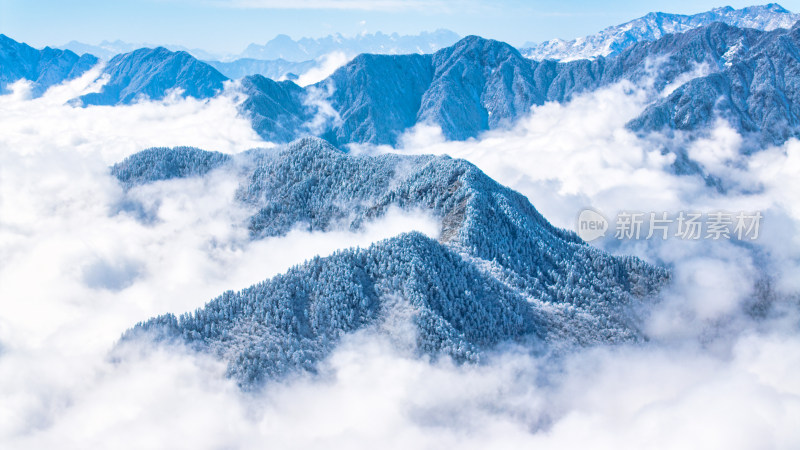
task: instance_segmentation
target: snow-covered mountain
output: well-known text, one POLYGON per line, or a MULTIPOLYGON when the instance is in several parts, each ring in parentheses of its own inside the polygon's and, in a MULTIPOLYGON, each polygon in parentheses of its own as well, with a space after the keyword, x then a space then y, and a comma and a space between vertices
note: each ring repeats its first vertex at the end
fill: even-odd
POLYGON ((666 97, 659 97, 638 117, 629 124, 630 128, 639 131, 679 130, 694 133, 703 133, 719 118, 724 119, 746 139, 743 148, 747 151, 771 145, 779 145, 793 137, 800 137, 800 62, 796 57, 800 52, 800 22, 789 29, 778 29, 768 32, 732 27, 719 22, 704 28, 664 38, 657 45, 684 49, 705 59, 708 74, 692 79, 678 87, 666 97))
POLYGON ((263 45, 252 43, 241 54, 219 54, 196 48, 189 48, 181 45, 144 43, 132 43, 119 40, 111 41, 105 40, 95 46, 74 40, 57 48, 69 50, 79 55, 88 53, 105 60, 109 60, 119 54, 131 52, 140 48, 164 47, 172 51, 184 51, 201 60, 228 63, 238 59, 271 61, 282 60, 292 62, 305 62, 335 52, 341 52, 352 56, 363 53, 399 54, 416 53, 430 53, 453 44, 461 37, 450 30, 439 29, 433 32, 425 32, 415 35, 386 34, 381 32, 360 34, 355 36, 345 36, 339 33, 319 38, 310 38, 306 37, 295 40, 285 34, 278 35, 263 45))
MULTIPOLYGON (((506 43, 470 36, 432 54, 385 55, 361 54, 323 81, 304 88, 290 81, 277 82, 259 75, 244 77, 240 86, 247 99, 238 107, 264 139, 282 144, 307 135, 319 136, 338 146, 352 143, 395 144, 403 132, 418 124, 438 125, 447 139, 460 140, 478 136, 482 131, 506 127, 530 112, 530 107, 550 101, 569 102, 575 95, 625 80, 650 85, 650 106, 628 126, 639 133, 677 129, 698 137, 709 130, 716 118, 723 118, 747 138, 742 151, 753 151, 800 135, 800 100, 796 95, 800 63, 792 56, 800 53, 800 31, 796 28, 764 31, 716 22, 681 33, 666 35, 654 41, 639 41, 615 56, 566 62, 530 60, 506 43)), ((110 79, 101 92, 76 100, 77 105, 129 103, 139 98, 161 99, 170 89, 181 88, 186 95, 204 99, 218 94, 228 77, 187 53, 158 49, 142 49, 115 57, 104 68, 110 79)), ((29 55, 3 66, 8 79, 27 78, 36 81, 43 77, 28 61, 38 60, 39 51, 29 48, 23 52, 7 50, 3 55, 29 55)), ((47 85, 75 75, 71 68, 79 58, 71 52, 57 51, 66 62, 52 65, 60 70, 46 73, 47 85)), ((678 154, 680 170, 692 170, 692 164, 678 154)))
POLYGON ((117 55, 129 53, 142 48, 151 48, 162 47, 174 52, 185 52, 197 59, 207 63, 231 79, 238 79, 251 75, 261 75, 275 80, 284 79, 293 79, 323 63, 320 59, 335 52, 351 57, 361 53, 395 54, 430 53, 453 44, 459 39, 459 35, 447 30, 438 30, 414 35, 385 34, 380 32, 347 37, 339 34, 318 38, 302 38, 296 41, 285 35, 278 35, 264 45, 250 44, 242 54, 214 54, 201 49, 184 47, 179 45, 157 45, 146 43, 130 43, 119 40, 113 41, 104 41, 97 45, 86 44, 78 41, 72 41, 60 47, 80 55, 91 54, 103 60, 111 60, 117 55))
MULTIPOLYGON (((243 112, 254 117, 271 116, 269 105, 294 98, 292 123, 306 123, 317 114, 305 99, 312 92, 330 92, 326 99, 338 116, 323 129, 315 132, 332 142, 392 144, 403 131, 418 123, 430 123, 440 126, 446 138, 456 140, 477 136, 482 131, 507 126, 529 112, 531 106, 550 101, 567 102, 575 95, 625 80, 650 85, 652 103, 641 116, 628 123, 631 129, 641 132, 680 130, 699 135, 709 130, 716 118, 723 118, 746 137, 742 150, 750 151, 800 136, 800 100, 797 96, 800 62, 793 56, 800 53, 800 27, 762 31, 714 23, 682 34, 671 34, 652 42, 639 42, 614 57, 566 62, 528 60, 507 44, 472 36, 432 55, 361 55, 316 86, 290 97, 285 91, 290 85, 248 85, 245 92, 260 99, 259 104, 243 104, 243 112), (669 84, 676 88, 671 93, 664 90, 669 84), (660 61, 656 68, 647 62, 660 61), (696 77, 687 82, 688 73, 696 77)), ((316 131, 306 126, 286 134, 287 128, 276 134, 273 123, 261 121, 254 126, 265 138, 287 140, 316 131)))
MULTIPOLYGON (((639 42, 614 57, 564 62, 529 60, 508 44, 472 36, 430 55, 360 55, 318 84, 303 88, 290 81, 278 82, 259 75, 242 78, 241 88, 248 97, 239 107, 261 137, 274 142, 288 142, 311 133, 338 145, 353 143, 394 144, 403 132, 421 122, 440 126, 447 139, 464 140, 487 130, 507 127, 529 112, 531 107, 548 101, 567 102, 575 95, 625 80, 651 84, 652 92, 663 92, 665 87, 704 67, 704 72, 666 97, 654 94, 651 107, 629 124, 632 129, 645 133, 666 128, 703 133, 717 116, 728 119, 737 130, 752 137, 752 149, 800 135, 800 128, 794 119, 798 103, 791 89, 800 65, 791 55, 800 48, 795 30, 778 29, 768 32, 716 23, 679 34, 671 34, 657 40, 639 42), (648 61, 662 61, 654 72, 648 61), (330 120, 319 120, 323 106, 330 120), (705 89, 690 91, 705 83, 705 89)), ((159 100, 170 88, 181 87, 187 95, 203 98, 215 95, 227 78, 212 67, 185 53, 160 49, 139 51, 113 58, 104 69, 112 78, 101 93, 87 96, 83 103, 123 104, 144 95, 159 100)))
POLYGON ((737 9, 728 6, 693 15, 671 14, 660 12, 649 13, 645 16, 620 25, 609 27, 596 34, 573 40, 555 39, 540 43, 527 43, 523 45, 521 51, 524 56, 537 60, 551 59, 563 61, 569 61, 615 55, 623 51, 638 42, 656 40, 668 34, 681 33, 716 22, 721 22, 740 28, 751 28, 768 31, 780 28, 789 28, 800 19, 800 14, 794 14, 774 2, 766 5, 760 5, 737 9))
POLYGON ((48 47, 38 50, 26 44, 18 42, 0 33, 0 94, 6 93, 7 85, 21 79, 32 81, 32 92, 33 96, 39 96, 49 87, 81 75, 98 63, 98 59, 91 55, 79 56, 73 52, 55 49, 48 47))
POLYGON ((350 55, 356 55, 362 53, 397 54, 422 53, 430 53, 453 44, 459 39, 459 35, 449 30, 440 29, 433 32, 424 32, 417 35, 400 35, 396 33, 386 34, 379 32, 372 34, 362 34, 352 37, 337 34, 319 38, 302 38, 297 41, 286 35, 279 35, 263 45, 250 44, 239 57, 267 60, 283 59, 298 62, 313 59, 337 51, 350 55))
POLYGON ((343 153, 321 139, 305 138, 282 148, 252 151, 232 157, 189 148, 147 150, 131 157, 111 169, 126 189, 162 179, 200 175, 235 162, 241 181, 238 198, 258 211, 247 222, 253 238, 282 235, 299 226, 324 232, 341 226, 355 230, 384 215, 392 207, 429 211, 442 221, 439 240, 417 233, 404 234, 361 249, 347 249, 325 258, 317 257, 278 276, 238 292, 226 292, 201 309, 177 318, 170 313, 138 325, 124 336, 123 342, 145 335, 163 341, 180 341, 227 361, 229 374, 244 387, 257 386, 264 378, 278 377, 299 369, 312 370, 344 334, 370 327, 380 330, 380 324, 399 308, 416 330, 410 343, 419 354, 451 356, 458 361, 476 361, 487 351, 506 342, 527 343, 538 349, 644 339, 632 312, 637 304, 651 300, 670 277, 668 272, 631 257, 614 257, 584 243, 573 233, 551 226, 522 195, 493 181, 471 163, 446 157, 396 155, 362 156, 343 153))
POLYGON ((209 98, 221 91, 227 78, 212 67, 196 59, 185 52, 172 52, 162 47, 153 49, 145 48, 128 53, 115 56, 106 65, 103 72, 109 79, 100 92, 88 94, 76 99, 75 105, 104 105, 127 104, 141 98, 162 99, 169 90, 178 88, 183 91, 183 95, 198 98, 209 98))

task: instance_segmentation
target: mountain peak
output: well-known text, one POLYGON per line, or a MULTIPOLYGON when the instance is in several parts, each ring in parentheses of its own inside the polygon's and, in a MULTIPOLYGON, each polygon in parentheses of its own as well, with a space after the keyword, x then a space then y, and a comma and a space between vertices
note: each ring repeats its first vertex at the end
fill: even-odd
POLYGON ((288 151, 297 154, 301 154, 313 157, 325 155, 340 154, 345 154, 344 151, 334 146, 327 141, 318 137, 312 136, 305 136, 289 143, 286 147, 288 151))
POLYGON ((483 48, 504 49, 517 50, 512 46, 505 42, 487 38, 476 35, 468 35, 455 43, 454 47, 459 48, 483 48))
POLYGON ((770 3, 764 6, 765 9, 773 12, 780 13, 789 13, 790 11, 786 9, 777 3, 770 3))
POLYGON ((96 104, 104 105, 125 104, 132 103, 143 97, 156 100, 164 98, 168 90, 178 88, 183 91, 183 95, 198 98, 210 98, 223 88, 223 83, 227 78, 209 65, 198 60, 185 51, 174 52, 164 47, 155 48, 141 48, 128 53, 117 55, 109 61, 103 72, 111 77, 108 83, 104 85, 101 92, 84 95, 74 102, 85 106, 96 104))
POLYGON ((441 50, 434 54, 434 60, 442 61, 443 59, 450 60, 465 58, 472 60, 479 60, 486 66, 493 67, 509 58, 523 60, 525 59, 516 48, 507 43, 474 35, 470 35, 461 39, 452 46, 441 50))

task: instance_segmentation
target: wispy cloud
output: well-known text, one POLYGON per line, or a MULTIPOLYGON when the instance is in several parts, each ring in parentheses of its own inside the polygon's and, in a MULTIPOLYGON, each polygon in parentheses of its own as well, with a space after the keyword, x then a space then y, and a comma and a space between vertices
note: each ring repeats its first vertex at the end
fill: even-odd
POLYGON ((434 10, 440 11, 453 9, 458 6, 458 2, 447 0, 424 1, 418 0, 299 0, 291 2, 276 0, 208 0, 208 4, 225 7, 245 9, 313 9, 341 10, 385 11, 434 10))

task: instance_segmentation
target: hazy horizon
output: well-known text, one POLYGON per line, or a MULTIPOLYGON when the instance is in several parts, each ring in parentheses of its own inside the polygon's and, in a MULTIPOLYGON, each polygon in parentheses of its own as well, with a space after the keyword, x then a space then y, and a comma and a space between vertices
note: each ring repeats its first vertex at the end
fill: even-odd
MULTIPOLYGON (((474 34, 519 46, 527 42, 540 42, 555 38, 572 39, 595 33, 609 26, 626 22, 654 11, 685 14, 693 14, 724 6, 739 8, 754 5, 745 1, 718 2, 703 0, 658 1, 645 3, 626 0, 600 4, 582 0, 565 2, 504 0, 500 2, 469 1, 456 3, 446 0, 431 3, 381 0, 377 2, 326 0, 293 2, 291 9, 270 0, 208 0, 201 2, 189 2, 185 0, 150 0, 139 2, 124 0, 110 4, 94 0, 67 3, 45 0, 32 7, 31 3, 18 0, 0 0, 0 33, 38 48, 46 46, 57 47, 73 41, 96 45, 105 40, 180 46, 224 54, 237 54, 252 42, 262 44, 282 33, 296 40, 304 37, 317 38, 339 33, 345 36, 381 32, 387 34, 413 35, 445 28, 463 36, 474 34)), ((784 8, 794 12, 800 9, 800 0, 780 2, 784 8)))

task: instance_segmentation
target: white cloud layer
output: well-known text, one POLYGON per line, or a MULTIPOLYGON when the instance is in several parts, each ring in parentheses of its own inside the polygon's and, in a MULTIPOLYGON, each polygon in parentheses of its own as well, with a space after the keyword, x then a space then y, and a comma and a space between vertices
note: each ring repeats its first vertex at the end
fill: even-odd
POLYGON ((739 137, 722 122, 708 139, 696 142, 687 151, 709 172, 727 181, 725 195, 696 177, 676 176, 669 170, 674 156, 661 153, 660 137, 638 138, 623 127, 644 106, 642 93, 623 84, 578 98, 568 105, 545 104, 511 130, 491 132, 468 142, 444 142, 438 129, 420 126, 404 137, 401 153, 445 153, 472 161, 498 181, 523 192, 546 217, 560 227, 574 228, 578 212, 589 205, 612 217, 617 211, 762 210, 765 216, 761 238, 750 247, 719 241, 601 241, 596 244, 614 253, 635 254, 673 268, 675 283, 643 324, 651 339, 648 344, 588 349, 554 361, 507 350, 480 367, 415 359, 395 343, 408 338, 407 314, 397 313, 381 326, 391 337, 379 337, 368 330, 349 337, 325 363, 321 374, 268 385, 260 394, 243 394, 224 375, 224 365, 208 357, 172 350, 135 351, 116 364, 105 357, 118 335, 135 322, 159 313, 192 310, 226 289, 240 288, 279 272, 311 256, 417 229, 434 235, 438 224, 425 215, 396 212, 360 233, 295 233, 250 244, 240 221, 249 213, 232 201, 236 182, 222 170, 205 179, 172 180, 134 189, 130 194, 158 210, 158 221, 145 225, 128 213, 115 214, 123 193, 106 171, 109 164, 148 146, 192 145, 231 153, 262 144, 244 119, 235 116, 235 99, 226 96, 208 101, 172 99, 123 107, 73 109, 62 104, 82 87, 77 82, 54 90, 41 99, 24 100, 23 90, 0 99, 0 419, 0 447, 9 448, 377 448, 795 448, 800 446, 800 336, 798 324, 800 189, 800 141, 745 157, 738 156, 739 137), (764 318, 754 309, 756 284, 776 306, 764 318))
POLYGON ((276 0, 209 0, 208 3, 231 8, 256 9, 319 9, 342 10, 382 11, 433 10, 448 10, 457 6, 455 2, 444 0, 437 0, 430 2, 415 0, 298 0, 287 2, 276 0))
MULTIPOLYGON (((145 389, 150 381, 129 379, 143 373, 178 387, 182 368, 194 364, 181 355, 162 355, 165 362, 117 370, 106 361, 107 352, 125 329, 158 313, 191 311, 225 290, 243 288, 281 272, 316 255, 327 255, 340 248, 364 245, 414 229, 436 237, 440 225, 424 213, 389 211, 385 217, 359 231, 308 232, 296 230, 283 237, 250 242, 243 220, 252 213, 233 200, 238 180, 222 169, 203 179, 170 180, 138 187, 125 194, 109 173, 108 165, 149 146, 191 145, 230 153, 262 145, 246 121, 236 116, 234 98, 223 97, 204 102, 173 97, 161 102, 145 102, 130 106, 75 109, 63 103, 81 90, 77 83, 59 87, 37 100, 25 100, 24 85, 18 85, 15 95, 0 98, 0 257, 3 261, 0 277, 0 443, 43 430, 49 433, 67 426, 88 440, 74 448, 86 447, 100 430, 113 442, 114 430, 103 430, 103 417, 92 423, 75 423, 72 405, 87 395, 97 408, 113 409, 120 396, 109 390, 114 388, 134 392, 137 385, 145 389), (125 199, 136 199, 149 211, 157 211, 155 222, 145 223, 119 206, 125 199), (95 391, 105 385, 107 396, 95 391)), ((146 402, 153 397, 141 392, 129 400, 146 402)), ((135 415, 144 411, 133 406, 122 414, 135 415)))
POLYGON ((349 56, 342 51, 337 51, 318 57, 316 60, 317 64, 306 72, 300 75, 295 82, 300 86, 305 87, 309 85, 314 84, 325 79, 335 72, 339 68, 348 63, 355 55, 349 56))

